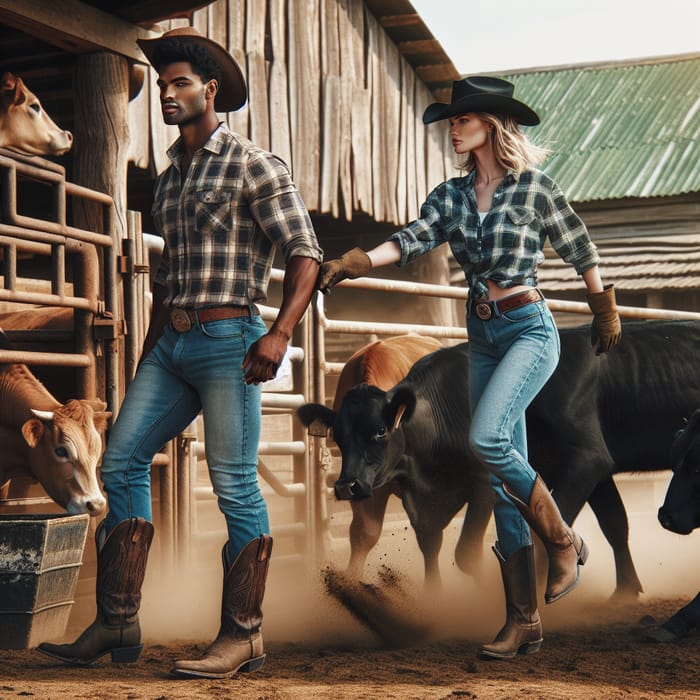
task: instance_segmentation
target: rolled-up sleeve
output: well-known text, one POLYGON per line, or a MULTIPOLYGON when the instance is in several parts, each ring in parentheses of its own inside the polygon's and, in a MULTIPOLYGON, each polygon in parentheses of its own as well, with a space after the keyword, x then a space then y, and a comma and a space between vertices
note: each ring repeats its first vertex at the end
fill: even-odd
POLYGON ((246 167, 246 185, 248 193, 248 204, 251 215, 264 233, 282 252, 286 261, 295 256, 309 257, 320 263, 324 254, 320 247, 306 207, 298 191, 284 162, 272 154, 260 151, 251 154, 246 167))
POLYGON ((596 247, 592 241, 584 223, 573 210, 558 185, 552 182, 552 188, 547 204, 544 208, 543 227, 554 249, 563 260, 573 266, 579 275, 598 264, 600 260, 596 247))
POLYGON ((447 241, 443 213, 445 206, 446 190, 445 182, 430 193, 420 209, 420 216, 405 227, 391 235, 387 240, 394 241, 398 244, 401 250, 401 259, 397 262, 397 266, 403 266, 447 241))

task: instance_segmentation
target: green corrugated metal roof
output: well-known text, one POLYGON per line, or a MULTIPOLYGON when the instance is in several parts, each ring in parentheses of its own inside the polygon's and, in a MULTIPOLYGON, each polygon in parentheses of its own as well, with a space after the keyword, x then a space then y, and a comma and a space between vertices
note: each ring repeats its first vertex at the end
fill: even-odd
POLYGON ((562 187, 572 202, 631 197, 660 197, 700 191, 700 54, 653 61, 602 66, 572 67, 510 74, 504 76, 515 84, 515 96, 533 107, 540 115, 542 122, 538 127, 526 129, 535 142, 554 151, 543 167, 562 187))

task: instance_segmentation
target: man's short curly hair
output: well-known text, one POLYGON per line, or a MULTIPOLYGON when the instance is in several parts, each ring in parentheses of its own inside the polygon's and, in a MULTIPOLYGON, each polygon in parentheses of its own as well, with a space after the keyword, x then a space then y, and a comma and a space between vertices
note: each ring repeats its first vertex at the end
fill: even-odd
POLYGON ((156 47, 151 62, 158 73, 164 65, 184 61, 190 63, 193 70, 205 83, 212 79, 216 79, 221 86, 221 71, 219 66, 206 49, 199 45, 184 39, 173 37, 165 40, 156 47))

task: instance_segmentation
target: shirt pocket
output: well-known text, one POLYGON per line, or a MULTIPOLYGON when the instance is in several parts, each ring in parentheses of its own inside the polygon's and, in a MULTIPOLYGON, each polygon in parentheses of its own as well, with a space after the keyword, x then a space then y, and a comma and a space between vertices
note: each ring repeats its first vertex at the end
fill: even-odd
POLYGON ((195 204, 196 233, 203 239, 212 238, 224 238, 228 236, 232 228, 232 194, 230 190, 216 189, 205 189, 197 192, 195 204))
POLYGON ((508 250, 519 251, 521 256, 526 250, 531 254, 535 254, 539 247, 539 238, 537 220, 537 213, 533 209, 520 206, 511 206, 506 209, 501 221, 502 247, 508 250))
POLYGON ((515 206, 507 209, 506 212, 506 216, 510 223, 516 226, 526 226, 532 223, 536 216, 535 211, 534 210, 519 206, 515 206))

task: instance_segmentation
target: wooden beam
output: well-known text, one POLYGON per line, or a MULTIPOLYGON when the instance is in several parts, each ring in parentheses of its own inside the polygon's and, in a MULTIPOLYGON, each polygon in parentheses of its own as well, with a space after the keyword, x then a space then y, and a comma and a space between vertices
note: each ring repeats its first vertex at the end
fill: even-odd
POLYGON ((190 17, 193 12, 209 4, 213 0, 137 0, 126 1, 104 0, 95 0, 92 5, 110 12, 129 22, 140 23, 152 23, 171 18, 190 17))
POLYGON ((429 54, 444 55, 444 50, 440 44, 436 39, 419 39, 415 40, 401 41, 397 42, 399 49, 403 55, 418 55, 429 54))
POLYGON ((424 25, 419 15, 414 13, 403 13, 405 14, 384 15, 376 17, 381 25, 386 28, 392 28, 424 25))
POLYGON ((0 21, 15 28, 71 53, 79 54, 97 51, 108 51, 142 63, 148 62, 136 43, 136 39, 155 37, 159 34, 144 29, 103 11, 94 8, 78 0, 34 0, 30 3, 20 3, 15 0, 0 0, 0 21))

